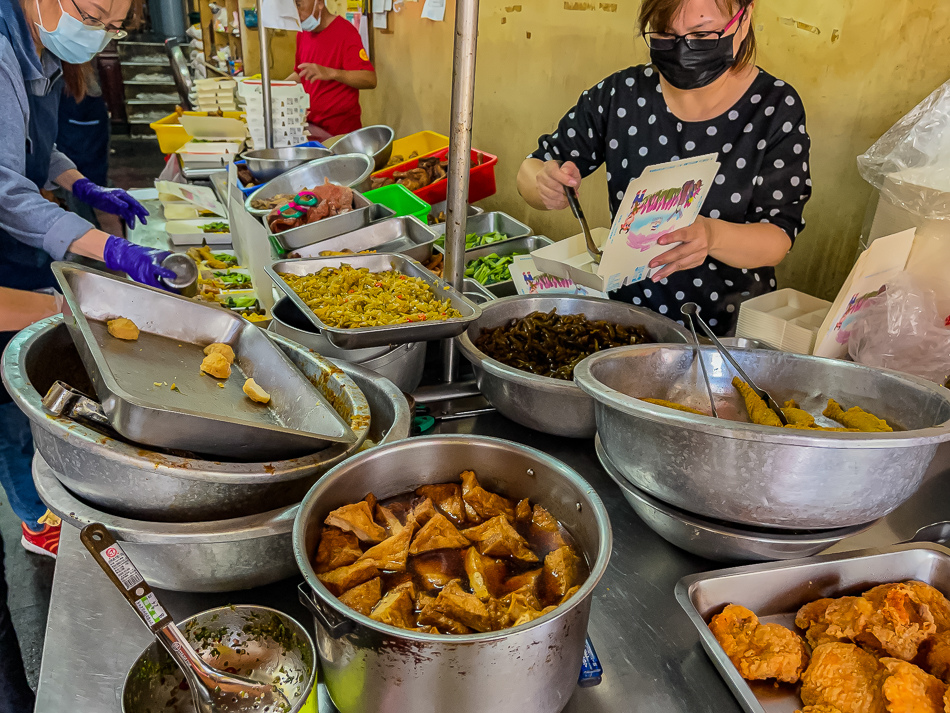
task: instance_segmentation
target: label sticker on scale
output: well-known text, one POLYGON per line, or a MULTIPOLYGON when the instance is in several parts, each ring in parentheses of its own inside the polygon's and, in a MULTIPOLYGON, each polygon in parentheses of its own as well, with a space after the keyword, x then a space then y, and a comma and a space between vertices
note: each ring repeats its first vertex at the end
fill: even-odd
POLYGON ((101 551, 101 555, 115 575, 116 575, 126 590, 130 591, 136 586, 140 584, 144 581, 140 574, 123 551, 118 546, 111 546, 101 551))

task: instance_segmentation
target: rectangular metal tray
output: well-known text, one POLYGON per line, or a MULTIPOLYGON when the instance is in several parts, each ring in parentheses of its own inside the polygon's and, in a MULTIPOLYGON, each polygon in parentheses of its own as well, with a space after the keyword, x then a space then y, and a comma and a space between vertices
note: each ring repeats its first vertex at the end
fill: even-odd
POLYGON ((345 349, 352 349, 401 344, 454 337, 464 332, 468 325, 480 317, 482 309, 417 262, 405 256, 391 253, 372 254, 340 257, 310 258, 276 261, 266 270, 276 284, 294 303, 316 328, 320 329, 334 346, 345 349), (450 301, 451 305, 461 313, 463 317, 435 322, 415 322, 392 325, 346 329, 325 325, 281 277, 279 273, 287 273, 301 276, 315 273, 326 267, 337 267, 347 263, 355 268, 366 268, 373 272, 393 270, 411 277, 419 278, 429 285, 435 295, 450 301))
MULTIPOLYGON (((466 219, 465 234, 477 233, 481 235, 493 232, 499 232, 509 236, 509 240, 521 238, 532 235, 533 231, 529 226, 504 213, 495 211, 470 216, 466 219)), ((446 223, 430 226, 438 237, 445 236, 446 223)), ((509 241, 499 241, 492 246, 503 245, 509 241)), ((466 252, 483 249, 479 247, 466 252)))
POLYGON ((354 190, 353 195, 353 210, 347 213, 325 218, 319 221, 278 233, 272 232, 265 216, 262 217, 268 234, 273 235, 281 246, 288 251, 295 250, 366 227, 375 222, 395 216, 395 211, 385 206, 372 203, 361 194, 354 190))
POLYGON ((335 443, 353 443, 357 439, 346 422, 262 330, 230 311, 207 303, 192 300, 69 263, 55 263, 52 268, 65 297, 64 318, 112 427, 127 439, 142 445, 221 457, 265 461, 316 452, 335 443), (221 381, 200 372, 204 346, 214 342, 228 343, 237 355, 229 378, 221 381), (106 320, 127 317, 142 330, 137 341, 122 341, 108 335, 106 320), (267 406, 252 402, 242 391, 246 378, 254 378, 272 397, 267 406))
POLYGON ((950 550, 939 545, 918 543, 892 546, 888 548, 819 556, 787 562, 744 566, 690 576, 680 580, 675 589, 675 596, 700 634, 703 647, 744 710, 750 713, 793 713, 802 707, 797 688, 786 684, 778 686, 766 681, 750 682, 743 680, 707 626, 709 620, 731 602, 752 610, 763 623, 777 623, 794 629, 795 614, 800 607, 819 598, 857 595, 881 583, 918 580, 929 584, 950 595, 950 550))
MULTIPOLYGON (((447 208, 447 201, 444 200, 432 205, 430 210, 429 219, 433 221, 437 218, 440 213, 446 212, 447 208)), ((483 214, 485 211, 481 207, 469 204, 467 208, 467 216, 473 216, 483 214)), ((441 224, 430 222, 430 228, 441 224)))
MULTIPOLYGON (((473 261, 492 254, 503 256, 523 251, 528 253, 554 243, 551 239, 544 236, 527 236, 499 242, 465 252, 466 267, 473 261)), ((516 295, 517 291, 513 281, 509 279, 505 281, 484 285, 484 289, 490 292, 494 297, 499 298, 516 295)), ((444 249, 436 244, 435 250, 444 253, 444 249)))
POLYGON ((463 294, 470 300, 476 304, 480 305, 496 299, 496 297, 484 286, 479 283, 475 280, 470 278, 463 278, 463 294))
POLYGON ((357 253, 364 250, 373 250, 377 252, 396 253, 402 254, 420 262, 426 262, 432 255, 436 236, 429 228, 413 216, 390 218, 373 223, 367 227, 296 250, 293 256, 300 257, 320 257, 319 253, 323 251, 340 251, 346 248, 357 253))

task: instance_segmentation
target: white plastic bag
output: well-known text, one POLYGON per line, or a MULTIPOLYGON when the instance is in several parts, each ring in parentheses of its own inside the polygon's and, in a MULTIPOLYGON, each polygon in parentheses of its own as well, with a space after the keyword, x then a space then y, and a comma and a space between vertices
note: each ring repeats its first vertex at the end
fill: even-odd
POLYGON ((939 316, 934 292, 925 287, 905 271, 889 281, 883 293, 870 299, 855 317, 848 344, 850 356, 854 361, 865 365, 898 370, 944 384, 950 375, 950 329, 939 316))

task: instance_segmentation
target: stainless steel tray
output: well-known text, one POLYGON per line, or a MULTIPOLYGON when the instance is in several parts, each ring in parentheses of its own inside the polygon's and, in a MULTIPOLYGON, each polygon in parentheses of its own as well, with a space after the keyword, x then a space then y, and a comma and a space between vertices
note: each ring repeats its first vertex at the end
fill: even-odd
POLYGON ((481 309, 417 262, 402 255, 387 253, 372 254, 340 257, 310 258, 277 261, 266 269, 275 283, 294 303, 313 324, 324 333, 332 344, 340 348, 351 349, 388 345, 394 345, 454 337, 464 332, 468 325, 481 316, 481 309), (328 326, 319 320, 314 313, 281 277, 279 273, 287 273, 301 276, 315 273, 326 267, 338 267, 346 263, 355 268, 366 268, 373 272, 393 270, 411 277, 419 278, 429 285, 436 296, 450 301, 451 305, 461 313, 463 317, 435 322, 416 322, 393 325, 347 329, 328 326))
POLYGON ((295 194, 302 190, 321 185, 328 179, 331 183, 352 188, 361 191, 369 190, 371 183, 370 177, 373 170, 373 161, 370 157, 360 154, 351 154, 342 156, 331 156, 314 160, 290 170, 262 185, 245 199, 245 209, 253 215, 264 216, 271 211, 253 208, 251 203, 258 198, 265 199, 281 194, 295 194))
MULTIPOLYGON (((500 256, 510 255, 517 252, 524 252, 528 253, 554 243, 551 239, 543 236, 526 236, 500 242, 466 251, 465 255, 466 267, 473 261, 489 255, 496 254, 500 256)), ((512 296, 518 294, 512 279, 485 285, 485 289, 497 298, 512 296)), ((435 250, 445 253, 443 247, 436 245, 435 250)))
POLYGON ((372 250, 376 252, 399 253, 423 263, 431 257, 436 236, 429 228, 413 216, 385 218, 368 226, 294 251, 296 257, 319 257, 322 251, 339 251, 347 249, 357 253, 364 250, 372 250))
POLYGON ((743 708, 747 713, 793 713, 802 707, 797 688, 786 684, 775 687, 771 681, 748 682, 741 677, 709 629, 706 623, 728 603, 739 604, 753 611, 764 622, 778 623, 794 629, 795 614, 802 605, 820 598, 859 594, 881 583, 916 580, 928 583, 945 593, 950 592, 950 550, 936 544, 905 544, 882 549, 812 557, 784 563, 763 564, 738 567, 686 577, 676 585, 675 596, 700 634, 702 645, 743 708))
MULTIPOLYGON (((516 239, 531 235, 533 231, 529 226, 504 213, 496 211, 467 216, 465 228, 465 234, 477 233, 481 235, 493 232, 499 232, 509 236, 509 239, 516 239)), ((443 224, 432 225, 433 230, 438 237, 445 235, 447 225, 443 224)), ((492 245, 500 245, 506 241, 500 241, 492 245)), ((482 248, 473 248, 477 250, 482 248)))
POLYGON ((105 412, 115 430, 129 440, 144 445, 215 456, 265 461, 312 453, 336 443, 354 443, 356 435, 320 393, 261 330, 232 312, 68 263, 55 263, 52 268, 65 296, 64 318, 105 412), (229 343, 237 354, 230 379, 220 380, 204 375, 198 367, 204 357, 203 347, 212 342, 229 343), (105 321, 119 316, 129 318, 142 330, 138 341, 123 341, 109 336, 105 321), (273 397, 266 406, 251 402, 242 391, 245 377, 254 377, 273 397))
POLYGON ((268 234, 273 235, 281 246, 286 250, 296 250, 357 230, 365 228, 378 221, 387 219, 395 215, 394 211, 386 206, 372 203, 361 194, 353 191, 353 210, 339 215, 328 217, 318 221, 285 231, 274 233, 267 222, 266 215, 263 219, 268 234))
POLYGON ((463 278, 463 294, 474 303, 480 305, 497 299, 487 288, 471 278, 463 278))

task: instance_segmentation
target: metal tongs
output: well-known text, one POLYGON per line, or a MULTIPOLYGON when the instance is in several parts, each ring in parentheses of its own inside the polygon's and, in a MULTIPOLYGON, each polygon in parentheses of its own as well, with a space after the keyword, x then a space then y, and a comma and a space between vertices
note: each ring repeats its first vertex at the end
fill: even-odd
POLYGON ((602 252, 597 247, 593 239, 586 217, 580 204, 575 189, 570 186, 565 186, 564 189, 571 211, 578 220, 580 224, 586 240, 587 252, 596 264, 600 264, 602 256, 602 252))
POLYGON ((96 425, 113 431, 111 423, 105 414, 101 405, 81 392, 61 381, 55 381, 42 400, 43 407, 55 415, 75 420, 84 420, 96 425))
MULTIPOLYGON (((788 421, 785 415, 777 403, 768 392, 758 387, 739 365, 730 353, 722 344, 703 319, 699 316, 700 308, 695 302, 687 302, 681 306, 681 312, 688 320, 695 339, 696 335, 694 325, 694 319, 714 345, 739 376, 752 390, 755 394, 761 398, 776 415, 783 425, 787 425, 788 421)), ((712 391, 704 363, 700 358, 704 376, 710 396, 710 400, 712 403, 712 391)), ((712 415, 716 415, 714 406, 712 415)))

